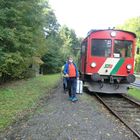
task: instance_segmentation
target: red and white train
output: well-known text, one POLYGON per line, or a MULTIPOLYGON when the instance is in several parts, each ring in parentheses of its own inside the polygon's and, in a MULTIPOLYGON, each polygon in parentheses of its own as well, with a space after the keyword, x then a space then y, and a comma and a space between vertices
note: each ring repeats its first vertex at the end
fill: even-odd
POLYGON ((90 91, 106 93, 126 93, 130 83, 132 83, 135 81, 134 70, 134 61, 136 46, 136 36, 134 33, 122 30, 108 29, 106 30, 92 30, 88 33, 87 37, 83 40, 81 48, 80 67, 80 72, 82 80, 86 83, 86 85, 90 91))

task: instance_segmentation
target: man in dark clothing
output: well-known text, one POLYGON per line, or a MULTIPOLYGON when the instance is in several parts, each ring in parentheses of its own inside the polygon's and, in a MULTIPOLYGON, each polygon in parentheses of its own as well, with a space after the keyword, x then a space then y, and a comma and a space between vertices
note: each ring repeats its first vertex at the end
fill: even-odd
POLYGON ((65 76, 66 74, 68 85, 69 95, 69 99, 72 101, 77 101, 78 100, 76 96, 76 83, 78 76, 78 70, 76 66, 73 62, 73 58, 71 56, 68 58, 68 62, 65 64, 64 71, 65 76))

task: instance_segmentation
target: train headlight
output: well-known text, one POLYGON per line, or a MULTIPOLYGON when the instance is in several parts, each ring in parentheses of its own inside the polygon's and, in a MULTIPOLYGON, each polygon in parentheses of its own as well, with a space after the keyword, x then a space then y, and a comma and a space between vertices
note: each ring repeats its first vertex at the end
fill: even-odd
POLYGON ((116 32, 114 31, 113 31, 110 33, 112 37, 115 37, 116 36, 116 32))
POLYGON ((126 66, 128 70, 131 70, 132 69, 132 65, 130 64, 129 64, 126 66))
POLYGON ((92 62, 91 64, 91 68, 92 66, 93 68, 96 67, 96 63, 94 62, 92 62))

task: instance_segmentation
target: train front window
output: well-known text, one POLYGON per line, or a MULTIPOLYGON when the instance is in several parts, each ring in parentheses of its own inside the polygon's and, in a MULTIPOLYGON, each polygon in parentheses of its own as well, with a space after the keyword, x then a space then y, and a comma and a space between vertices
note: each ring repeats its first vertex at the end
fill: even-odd
POLYGON ((115 40, 114 43, 114 57, 132 57, 132 41, 122 40, 115 40))
POLYGON ((96 56, 109 57, 111 56, 111 45, 112 43, 110 39, 93 39, 92 41, 91 54, 92 56, 96 56))

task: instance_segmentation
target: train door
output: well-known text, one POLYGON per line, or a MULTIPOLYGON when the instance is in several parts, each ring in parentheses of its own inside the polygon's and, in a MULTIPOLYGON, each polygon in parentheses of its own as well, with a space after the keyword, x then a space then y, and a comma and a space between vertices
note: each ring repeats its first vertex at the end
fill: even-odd
POLYGON ((81 69, 81 73, 83 76, 86 72, 86 59, 87 55, 86 57, 87 53, 87 40, 86 40, 82 43, 81 50, 81 63, 80 61, 81 65, 80 63, 81 68, 79 69, 81 69))

